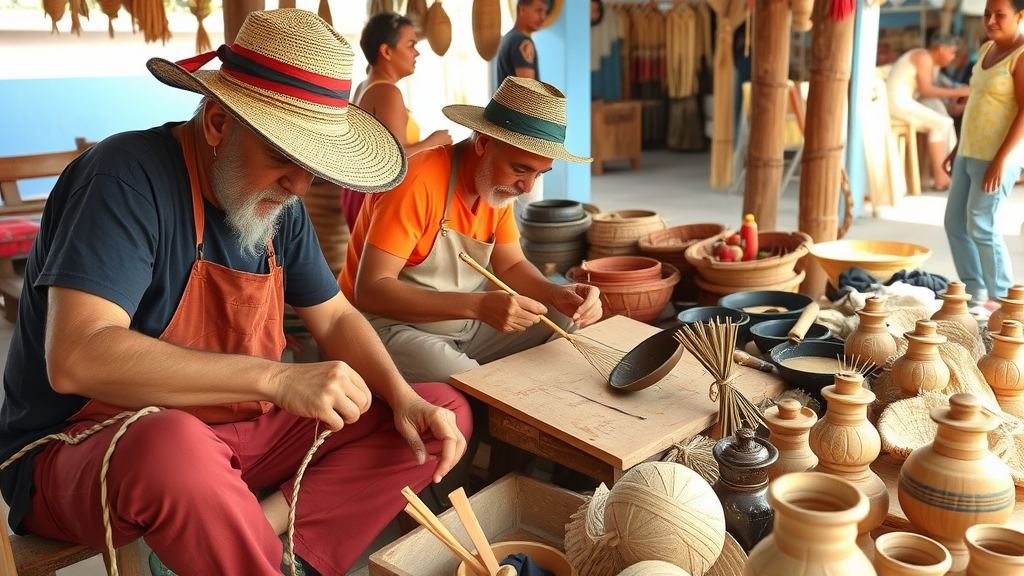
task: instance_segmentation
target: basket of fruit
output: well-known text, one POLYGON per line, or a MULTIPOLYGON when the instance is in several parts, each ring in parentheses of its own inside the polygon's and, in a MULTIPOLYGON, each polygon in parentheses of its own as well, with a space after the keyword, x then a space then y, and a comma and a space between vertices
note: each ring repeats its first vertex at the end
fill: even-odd
POLYGON ((800 259, 808 254, 813 241, 806 233, 797 232, 762 232, 757 234, 758 246, 756 253, 751 253, 738 233, 723 239, 713 238, 695 244, 686 250, 685 258, 697 271, 699 278, 708 284, 741 289, 759 289, 765 286, 791 282, 797 274, 796 267, 800 259))

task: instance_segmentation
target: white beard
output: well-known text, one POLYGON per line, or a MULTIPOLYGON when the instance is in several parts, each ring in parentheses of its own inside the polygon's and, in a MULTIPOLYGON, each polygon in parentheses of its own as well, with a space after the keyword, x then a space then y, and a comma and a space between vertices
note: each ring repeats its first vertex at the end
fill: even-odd
POLYGON ((246 173, 238 148, 239 132, 233 132, 220 157, 214 160, 211 175, 211 187, 215 196, 226 216, 226 222, 235 233, 238 239, 240 253, 247 258, 252 259, 266 255, 266 241, 273 236, 277 229, 285 209, 300 199, 291 194, 269 190, 247 191, 240 188, 238 184, 246 173), (257 214, 257 204, 265 199, 284 203, 267 210, 263 215, 257 214))
POLYGON ((522 192, 516 188, 511 186, 492 186, 493 178, 493 171, 490 164, 490 158, 488 157, 483 159, 475 177, 475 186, 482 200, 495 210, 499 210, 511 204, 522 192))

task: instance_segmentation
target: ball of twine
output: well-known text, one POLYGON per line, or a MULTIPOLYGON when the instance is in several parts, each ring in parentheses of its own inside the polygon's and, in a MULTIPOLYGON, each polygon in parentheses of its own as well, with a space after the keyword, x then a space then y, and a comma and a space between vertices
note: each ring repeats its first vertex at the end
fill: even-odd
POLYGON ((724 545, 725 533, 724 513, 720 502, 709 484, 695 472, 682 465, 663 462, 652 462, 635 466, 609 492, 605 508, 604 527, 607 546, 614 547, 625 566, 646 560, 664 560, 681 567, 694 576, 703 576, 718 558, 724 545))
POLYGON ((631 565, 618 574, 621 576, 690 576, 688 572, 671 563, 657 560, 647 560, 631 565))

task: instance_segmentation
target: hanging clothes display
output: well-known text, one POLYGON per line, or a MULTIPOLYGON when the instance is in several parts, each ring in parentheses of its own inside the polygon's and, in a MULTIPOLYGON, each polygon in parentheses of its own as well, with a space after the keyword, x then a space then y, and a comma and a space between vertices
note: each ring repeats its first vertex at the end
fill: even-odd
POLYGON ((591 26, 591 94, 593 100, 600 100, 617 101, 623 99, 622 88, 623 69, 622 64, 623 36, 621 30, 621 21, 617 14, 609 11, 599 24, 591 26))

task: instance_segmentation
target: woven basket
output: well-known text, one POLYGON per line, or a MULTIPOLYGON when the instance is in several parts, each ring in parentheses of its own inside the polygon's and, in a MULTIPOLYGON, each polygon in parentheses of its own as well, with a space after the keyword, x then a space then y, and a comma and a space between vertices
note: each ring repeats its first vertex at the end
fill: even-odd
POLYGON ((444 9, 440 0, 435 0, 428 10, 426 20, 426 37, 431 48, 438 56, 444 56, 449 48, 451 43, 452 35, 451 21, 444 9))
POLYGON ((340 200, 340 186, 317 178, 302 199, 318 239, 322 251, 332 272, 337 276, 340 272, 345 262, 350 233, 342 212, 340 200))
POLYGON ((779 255, 753 261, 737 262, 719 262, 712 255, 714 239, 703 240, 686 249, 685 258, 697 271, 698 277, 707 283, 727 287, 738 288, 732 292, 769 289, 766 286, 778 284, 791 280, 799 260, 808 254, 813 241, 808 234, 798 232, 763 232, 759 234, 759 245, 762 250, 768 250, 779 255))
MULTIPOLYGON (((616 315, 622 315, 643 322, 651 322, 659 316, 669 301, 674 287, 679 279, 679 271, 670 265, 662 264, 662 279, 637 285, 624 285, 591 283, 601 289, 600 297, 603 307, 603 319, 616 315)), ((578 265, 567 271, 566 277, 572 282, 585 283, 586 273, 578 265)))
POLYGON ((776 284, 745 287, 722 286, 705 281, 699 276, 694 279, 700 291, 698 303, 703 306, 716 306, 721 297, 733 293, 756 290, 770 290, 790 292, 797 292, 806 275, 804 271, 792 272, 792 276, 776 284))
POLYGON ((611 248, 632 247, 638 253, 637 242, 646 235, 666 228, 666 223, 656 212, 641 210, 622 210, 601 213, 594 216, 592 224, 588 232, 588 242, 593 246, 598 246, 605 249, 611 248))
POLYGON ((472 11, 472 25, 474 42, 478 54, 486 61, 493 60, 501 40, 501 15, 500 0, 473 0, 472 11))
POLYGON ((649 234, 638 241, 638 248, 640 253, 676 267, 680 272, 680 281, 676 286, 672 299, 676 301, 695 302, 699 296, 699 290, 695 283, 696 269, 688 263, 685 257, 686 249, 697 242, 708 239, 722 239, 733 233, 725 224, 698 223, 672 227, 649 234))
POLYGON ((407 0, 406 13, 405 15, 412 21, 417 41, 425 39, 426 20, 428 9, 426 4, 426 0, 407 0))

